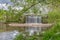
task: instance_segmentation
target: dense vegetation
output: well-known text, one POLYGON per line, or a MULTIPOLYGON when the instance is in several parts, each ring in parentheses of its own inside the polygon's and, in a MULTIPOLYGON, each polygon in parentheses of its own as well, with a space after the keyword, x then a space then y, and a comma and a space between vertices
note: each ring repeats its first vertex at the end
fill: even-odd
POLYGON ((30 36, 29 35, 28 33, 26 34, 23 33, 16 36, 17 37, 13 40, 60 40, 60 14, 59 13, 60 11, 56 10, 55 10, 51 12, 49 12, 47 21, 49 22, 47 23, 54 23, 54 24, 51 28, 46 31, 38 33, 40 34, 38 36, 36 32, 34 35, 30 36))
POLYGON ((54 24, 52 28, 47 31, 42 35, 44 35, 43 40, 60 40, 60 22, 58 22, 54 24))
POLYGON ((5 10, 1 9, 0 12, 0 22, 8 22, 6 23, 11 22, 24 23, 25 19, 24 21, 24 15, 27 14, 34 13, 32 14, 39 15, 37 14, 41 15, 41 13, 43 17, 46 16, 47 16, 47 19, 43 19, 43 21, 45 21, 49 23, 53 23, 55 24, 51 27, 53 28, 48 29, 50 30, 44 31, 44 33, 41 32, 41 34, 40 32, 38 36, 35 32, 35 34, 31 36, 27 35, 30 33, 26 33, 24 36, 24 33, 22 33, 16 36, 17 37, 13 40, 41 40, 39 39, 44 40, 60 40, 60 0, 24 0, 24 2, 20 2, 21 0, 10 0, 14 3, 13 7, 16 7, 14 6, 19 7, 23 7, 23 9, 21 10, 15 10, 10 7, 9 8, 8 12, 7 10, 5 10), (45 12, 44 8, 47 4, 48 6, 47 5, 48 10, 49 8, 51 9, 47 12, 48 14, 47 15, 43 15, 42 11, 38 8, 42 8, 45 12), (43 6, 44 6, 44 7, 43 8, 43 6), (18 2, 18 1, 19 1, 19 2, 18 2))

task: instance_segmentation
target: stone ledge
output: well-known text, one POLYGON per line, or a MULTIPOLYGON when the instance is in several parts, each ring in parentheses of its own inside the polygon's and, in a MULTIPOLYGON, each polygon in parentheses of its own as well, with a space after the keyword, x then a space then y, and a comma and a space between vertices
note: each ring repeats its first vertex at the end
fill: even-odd
POLYGON ((27 23, 21 24, 23 23, 19 24, 21 23, 11 23, 7 25, 12 26, 24 27, 49 27, 53 25, 54 24, 48 24, 36 23, 27 23))

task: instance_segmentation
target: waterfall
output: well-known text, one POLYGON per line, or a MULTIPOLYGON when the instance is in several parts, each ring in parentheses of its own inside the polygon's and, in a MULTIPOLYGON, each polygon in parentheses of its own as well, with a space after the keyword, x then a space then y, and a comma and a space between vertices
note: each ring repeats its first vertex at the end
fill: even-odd
MULTIPOLYGON (((28 15, 27 17, 26 15, 26 23, 41 23, 41 16, 37 15, 39 16, 32 15, 28 15)), ((41 30, 41 28, 37 27, 29 27, 25 30, 30 33, 30 35, 34 33, 35 32, 40 32, 41 30)))

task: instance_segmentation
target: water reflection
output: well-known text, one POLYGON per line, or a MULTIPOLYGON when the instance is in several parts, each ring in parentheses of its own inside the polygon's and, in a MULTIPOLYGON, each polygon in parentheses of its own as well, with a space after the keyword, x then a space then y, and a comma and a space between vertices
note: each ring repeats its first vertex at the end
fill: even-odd
POLYGON ((19 35, 19 32, 15 30, 14 31, 4 32, 0 32, 0 39, 3 40, 13 40, 18 33, 19 35))

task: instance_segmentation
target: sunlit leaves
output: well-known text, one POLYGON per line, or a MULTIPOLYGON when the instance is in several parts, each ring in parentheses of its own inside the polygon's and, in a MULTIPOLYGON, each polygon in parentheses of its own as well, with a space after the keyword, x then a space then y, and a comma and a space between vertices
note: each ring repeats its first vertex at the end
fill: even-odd
POLYGON ((51 12, 49 12, 48 17, 48 22, 53 22, 60 21, 60 10, 59 9, 55 9, 51 12))
POLYGON ((6 20, 6 11, 4 10, 0 10, 0 22, 5 22, 6 20))

